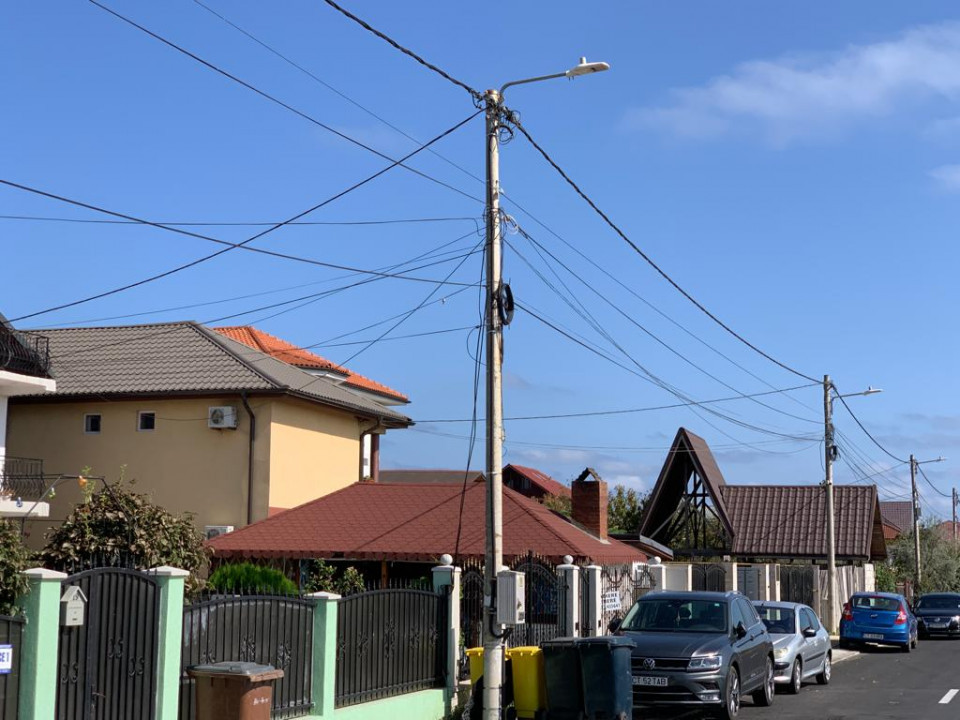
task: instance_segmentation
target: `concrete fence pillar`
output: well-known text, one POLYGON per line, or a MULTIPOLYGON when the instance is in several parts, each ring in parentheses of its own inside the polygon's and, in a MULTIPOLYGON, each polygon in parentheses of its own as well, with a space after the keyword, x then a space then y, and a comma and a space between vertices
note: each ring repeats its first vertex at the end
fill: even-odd
POLYGON ((666 567, 662 564, 651 564, 646 567, 650 575, 652 584, 652 590, 667 590, 666 577, 666 567))
POLYGON ((54 720, 56 711, 61 582, 67 575, 63 573, 42 568, 35 568, 24 571, 29 583, 28 593, 21 601, 24 609, 25 623, 20 652, 19 720, 54 720))
POLYGON ((337 630, 338 602, 341 596, 334 593, 319 592, 308 595, 316 601, 313 628, 313 657, 311 687, 311 699, 313 703, 313 716, 330 719, 334 717, 336 684, 337 630))
POLYGON ((583 568, 582 572, 586 573, 587 583, 586 605, 587 615, 586 627, 582 629, 585 637, 596 637, 604 634, 605 628, 601 628, 603 615, 602 610, 601 579, 602 567, 595 565, 590 565, 583 568))
POLYGON ((448 702, 455 702, 459 676, 460 646, 460 615, 461 569, 452 565, 452 557, 445 555, 441 559, 445 564, 432 568, 433 589, 436 593, 445 592, 448 603, 447 625, 445 629, 447 640, 447 658, 445 671, 448 702))
POLYGON ((723 562, 721 565, 725 572, 725 591, 738 591, 738 564, 734 562, 723 562))
POLYGON ((562 624, 560 630, 561 636, 580 636, 580 595, 579 591, 580 583, 579 575, 581 569, 572 562, 572 557, 565 556, 565 560, 569 559, 571 562, 566 562, 556 567, 563 581, 563 591, 565 598, 564 606, 565 610, 564 615, 560 619, 562 624))
POLYGON ((189 574, 187 570, 166 566, 161 566, 147 571, 157 580, 160 594, 159 611, 156 708, 156 720, 177 720, 179 713, 179 702, 184 595, 185 581, 189 574))

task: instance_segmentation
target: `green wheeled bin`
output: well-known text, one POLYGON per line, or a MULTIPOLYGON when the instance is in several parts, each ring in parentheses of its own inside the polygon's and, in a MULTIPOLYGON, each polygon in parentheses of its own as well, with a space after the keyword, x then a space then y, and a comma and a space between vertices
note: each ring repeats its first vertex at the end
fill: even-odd
POLYGON ((632 650, 635 646, 634 640, 621 636, 590 637, 577 640, 582 677, 584 717, 588 720, 632 720, 633 696, 631 665, 632 650))
POLYGON ((581 672, 581 659, 577 638, 568 637, 544 641, 541 646, 543 652, 548 720, 582 720, 584 716, 583 682, 581 672))

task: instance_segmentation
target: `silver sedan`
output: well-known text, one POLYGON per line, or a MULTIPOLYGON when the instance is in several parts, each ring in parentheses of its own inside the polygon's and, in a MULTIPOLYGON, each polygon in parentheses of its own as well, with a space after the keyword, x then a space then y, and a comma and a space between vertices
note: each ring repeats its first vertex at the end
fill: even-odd
POLYGON ((775 665, 775 683, 786 685, 788 692, 798 693, 804 680, 815 677, 818 683, 824 685, 829 683, 831 675, 831 646, 829 634, 810 607, 798 603, 755 601, 754 606, 766 626, 774 645, 775 665))

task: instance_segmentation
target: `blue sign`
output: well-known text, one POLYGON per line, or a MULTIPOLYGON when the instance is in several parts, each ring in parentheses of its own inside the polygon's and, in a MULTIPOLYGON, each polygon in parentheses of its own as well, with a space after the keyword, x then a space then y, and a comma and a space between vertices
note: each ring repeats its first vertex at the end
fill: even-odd
POLYGON ((8 674, 12 672, 13 662, 13 646, 9 644, 0 644, 0 674, 8 674))

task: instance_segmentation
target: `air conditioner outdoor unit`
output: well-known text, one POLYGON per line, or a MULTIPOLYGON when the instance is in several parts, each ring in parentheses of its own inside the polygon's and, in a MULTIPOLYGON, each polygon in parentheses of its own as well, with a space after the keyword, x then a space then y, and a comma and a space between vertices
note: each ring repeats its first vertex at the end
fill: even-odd
POLYGON ((236 408, 231 406, 214 406, 208 408, 208 427, 216 429, 236 429, 238 420, 236 408))
POLYGON ((204 531, 207 540, 210 540, 221 535, 234 531, 234 526, 228 525, 207 525, 204 531))

